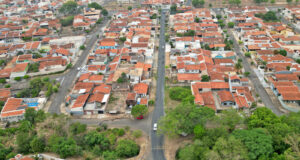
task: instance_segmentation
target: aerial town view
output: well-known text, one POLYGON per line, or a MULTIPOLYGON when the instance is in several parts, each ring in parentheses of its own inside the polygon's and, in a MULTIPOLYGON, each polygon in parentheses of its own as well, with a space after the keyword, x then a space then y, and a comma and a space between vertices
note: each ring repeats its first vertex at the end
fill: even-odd
POLYGON ((0 160, 170 160, 300 160, 300 0, 63 0, 0 0, 0 160))

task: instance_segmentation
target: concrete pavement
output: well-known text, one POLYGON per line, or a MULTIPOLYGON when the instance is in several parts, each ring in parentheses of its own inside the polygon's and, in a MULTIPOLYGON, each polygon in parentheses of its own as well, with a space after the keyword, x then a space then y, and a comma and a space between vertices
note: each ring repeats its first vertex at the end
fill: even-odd
POLYGON ((58 114, 61 112, 60 109, 61 104, 66 101, 65 100, 66 96, 71 88, 72 88, 73 83, 76 78, 76 76, 78 73, 78 72, 77 68, 82 66, 85 62, 93 45, 97 42, 97 35, 100 33, 102 33, 102 27, 104 27, 108 21, 108 19, 105 19, 102 24, 101 23, 97 31, 95 31, 93 35, 88 39, 87 38, 86 48, 82 53, 78 60, 77 61, 69 71, 63 76, 64 78, 64 82, 63 80, 60 86, 59 90, 60 91, 52 96, 55 96, 51 98, 52 102, 48 111, 48 112, 52 113, 56 113, 58 114))

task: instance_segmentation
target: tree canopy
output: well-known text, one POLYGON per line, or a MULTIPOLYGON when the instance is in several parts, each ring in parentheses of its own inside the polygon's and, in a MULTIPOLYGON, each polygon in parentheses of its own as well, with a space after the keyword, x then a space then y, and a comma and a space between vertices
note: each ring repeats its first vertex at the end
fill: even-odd
POLYGON ((268 135, 266 130, 258 128, 250 130, 236 130, 233 132, 233 136, 238 139, 241 140, 246 147, 248 151, 248 155, 250 159, 257 159, 261 158, 268 157, 272 154, 273 150, 272 141, 272 137, 269 135, 268 135))
POLYGON ((65 15, 74 15, 78 13, 79 13, 80 10, 76 2, 74 1, 68 1, 66 2, 65 2, 59 10, 59 12, 65 15))
POLYGON ((90 8, 94 8, 98 10, 102 9, 102 6, 95 2, 91 2, 93 3, 89 3, 88 6, 90 8))
POLYGON ((146 114, 148 110, 148 107, 145 105, 135 105, 134 107, 133 105, 131 112, 132 116, 136 118, 137 117, 142 116, 146 114))
POLYGON ((211 109, 206 107, 197 107, 193 104, 192 104, 186 103, 188 104, 181 104, 175 107, 174 109, 168 110, 166 116, 162 117, 159 122, 159 127, 158 129, 159 133, 162 133, 171 137, 175 137, 178 135, 185 134, 189 134, 193 133, 194 129, 197 124, 203 125, 207 122, 206 121, 213 117, 215 114, 214 110, 211 109))

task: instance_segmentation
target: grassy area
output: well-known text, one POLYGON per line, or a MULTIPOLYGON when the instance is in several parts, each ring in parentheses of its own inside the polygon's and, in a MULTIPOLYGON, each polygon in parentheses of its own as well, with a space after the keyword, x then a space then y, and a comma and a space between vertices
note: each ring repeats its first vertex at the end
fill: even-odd
POLYGON ((174 108, 179 104, 181 103, 180 101, 172 100, 169 95, 171 87, 167 86, 165 86, 165 94, 164 101, 165 109, 169 109, 174 108))

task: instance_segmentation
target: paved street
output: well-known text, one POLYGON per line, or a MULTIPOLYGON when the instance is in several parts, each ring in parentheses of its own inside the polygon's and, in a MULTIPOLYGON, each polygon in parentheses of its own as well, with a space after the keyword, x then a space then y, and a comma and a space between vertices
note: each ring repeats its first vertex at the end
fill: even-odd
POLYGON ((71 88, 72 88, 73 82, 75 79, 78 72, 77 68, 83 65, 88 55, 90 50, 97 40, 97 35, 102 31, 102 27, 105 26, 108 21, 106 18, 100 26, 99 26, 97 32, 96 30, 92 36, 91 34, 91 37, 87 39, 86 45, 86 49, 84 50, 79 58, 76 63, 63 77, 64 77, 64 79, 61 84, 59 90, 60 91, 52 96, 55 96, 51 98, 52 100, 52 102, 48 112, 53 113, 60 113, 60 108, 61 104, 65 101, 65 98, 71 88))
POLYGON ((249 78, 254 86, 256 93, 258 93, 262 101, 266 107, 271 109, 276 115, 282 115, 283 113, 283 112, 279 110, 280 104, 273 104, 273 103, 270 97, 263 86, 255 73, 248 62, 244 55, 243 55, 239 45, 232 32, 232 30, 228 30, 228 32, 230 36, 234 43, 234 50, 237 54, 242 60, 243 66, 245 70, 245 72, 250 72, 250 74, 249 78))
MULTIPOLYGON (((164 115, 164 93, 165 73, 165 26, 166 14, 164 10, 162 10, 160 22, 160 32, 159 37, 160 39, 159 44, 158 65, 157 71, 158 71, 156 95, 155 104, 155 108, 153 112, 151 127, 155 123, 157 123, 160 118, 160 117, 164 115)), ((151 134, 152 154, 152 159, 155 160, 165 160, 164 153, 163 144, 164 140, 163 135, 157 135, 156 132, 155 132, 151 130, 151 134)))

